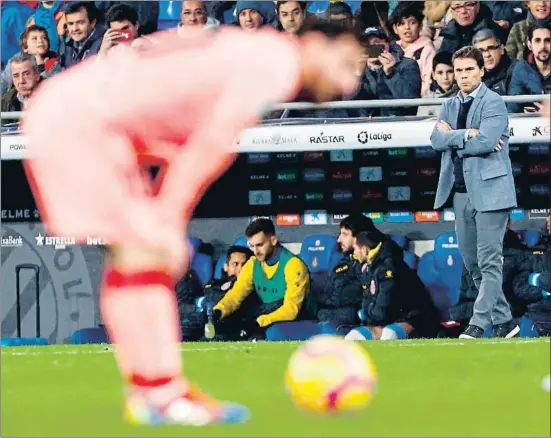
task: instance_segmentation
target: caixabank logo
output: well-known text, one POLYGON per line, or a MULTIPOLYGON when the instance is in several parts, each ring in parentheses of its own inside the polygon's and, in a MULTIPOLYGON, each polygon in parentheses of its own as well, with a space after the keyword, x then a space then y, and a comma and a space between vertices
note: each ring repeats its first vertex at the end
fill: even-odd
POLYGON ((21 241, 22 245, 2 247, 1 275, 3 313, 2 326, 2 337, 17 336, 17 292, 21 301, 19 309, 23 335, 35 336, 36 281, 38 285, 40 299, 41 335, 51 343, 62 343, 67 341, 77 327, 95 327, 98 320, 98 289, 103 255, 100 249, 88 247, 85 253, 81 245, 70 245, 56 249, 55 246, 37 245, 37 235, 46 236, 45 232, 41 224, 26 224, 20 223, 11 225, 2 224, 2 235, 17 236, 21 241), (17 287, 16 271, 20 271, 19 280, 19 291, 17 287))

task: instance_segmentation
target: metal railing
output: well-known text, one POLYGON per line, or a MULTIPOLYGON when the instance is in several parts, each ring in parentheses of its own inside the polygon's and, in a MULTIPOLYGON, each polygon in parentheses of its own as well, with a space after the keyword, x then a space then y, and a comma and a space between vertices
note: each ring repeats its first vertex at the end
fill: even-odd
MULTIPOLYGON (((337 101, 317 104, 306 102, 300 102, 284 103, 271 105, 266 109, 264 113, 282 110, 288 111, 292 110, 325 109, 343 109, 376 108, 410 107, 421 106, 440 105, 445 101, 454 97, 448 98, 427 98, 405 99, 379 100, 337 101)), ((505 103, 530 103, 545 100, 551 97, 547 94, 541 95, 530 95, 508 96, 503 96, 505 103)), ((21 112, 2 112, 0 119, 19 119, 21 116, 21 112)))

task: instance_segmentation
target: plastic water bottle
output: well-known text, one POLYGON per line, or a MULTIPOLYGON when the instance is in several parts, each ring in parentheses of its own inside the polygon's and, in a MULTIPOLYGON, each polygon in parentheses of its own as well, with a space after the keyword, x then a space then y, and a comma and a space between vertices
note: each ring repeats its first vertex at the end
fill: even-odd
POLYGON ((205 325, 204 330, 204 334, 207 339, 213 339, 215 336, 215 327, 212 321, 213 315, 213 309, 211 305, 207 306, 207 322, 205 325))

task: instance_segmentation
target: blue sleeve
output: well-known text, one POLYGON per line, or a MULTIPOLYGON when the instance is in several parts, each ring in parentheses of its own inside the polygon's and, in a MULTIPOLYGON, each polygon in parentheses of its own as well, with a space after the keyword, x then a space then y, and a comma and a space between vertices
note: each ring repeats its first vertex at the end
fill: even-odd
MULTIPOLYGON (((523 67, 521 62, 517 62, 513 70, 511 80, 509 84, 507 95, 522 95, 524 90, 523 67)), ((509 111, 512 113, 518 113, 523 111, 522 104, 514 103, 509 103, 507 106, 509 111)))
POLYGON ((395 99, 404 99, 419 98, 421 94, 421 78, 419 66, 416 61, 409 62, 409 58, 404 60, 399 61, 394 70, 390 75, 383 75, 386 81, 389 89, 395 99))

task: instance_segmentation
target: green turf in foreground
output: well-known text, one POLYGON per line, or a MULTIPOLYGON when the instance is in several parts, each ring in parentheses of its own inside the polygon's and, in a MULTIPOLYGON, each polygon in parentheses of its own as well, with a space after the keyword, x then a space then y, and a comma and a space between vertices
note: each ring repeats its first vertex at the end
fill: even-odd
POLYGON ((379 374, 377 395, 369 409, 357 415, 341 417, 320 417, 296 411, 284 391, 282 375, 289 356, 298 344, 291 343, 184 344, 186 373, 216 397, 242 402, 250 407, 253 418, 247 424, 196 428, 172 426, 138 428, 126 425, 121 418, 122 393, 112 352, 104 346, 57 346, 26 348, 2 348, 2 436, 337 436, 550 436, 550 394, 541 389, 542 378, 550 372, 550 344, 548 339, 527 340, 480 341, 437 340, 431 341, 401 341, 364 344, 373 357, 379 374))

